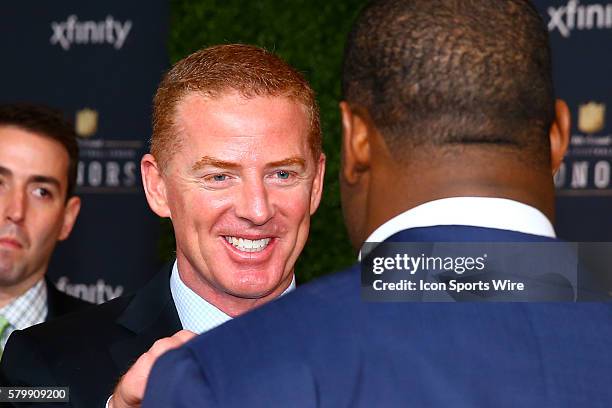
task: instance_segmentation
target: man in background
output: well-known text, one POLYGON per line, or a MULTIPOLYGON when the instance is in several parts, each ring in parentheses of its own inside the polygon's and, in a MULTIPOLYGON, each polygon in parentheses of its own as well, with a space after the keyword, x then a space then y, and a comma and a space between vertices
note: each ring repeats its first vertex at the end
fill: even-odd
MULTIPOLYGON (((570 127, 567 105, 554 99, 547 32, 535 8, 527 0, 383 0, 370 3, 359 17, 348 40, 344 62, 342 116, 343 130, 341 179, 344 216, 352 243, 357 250, 364 242, 447 242, 452 241, 555 242, 553 177, 567 148, 570 127)), ((475 407, 609 406, 611 400, 609 340, 612 336, 611 305, 604 303, 376 303, 361 301, 360 266, 322 279, 206 334, 160 358, 151 372, 143 407, 398 407, 402 406, 475 407)))
POLYGON ((0 341, 0 356, 11 333, 85 307, 86 303, 62 293, 45 277, 50 259, 57 242, 68 238, 80 210, 80 199, 74 195, 78 158, 78 147, 73 126, 64 120, 60 112, 41 106, 21 104, 0 105, 0 341))
POLYGON ((84 313, 18 334, 8 345, 2 372, 10 385, 53 385, 70 387, 70 407, 131 407, 140 405, 149 370, 158 355, 190 338, 276 298, 294 288, 294 265, 307 240, 311 216, 317 208, 321 198, 325 159, 322 153, 319 114, 313 92, 303 76, 278 57, 260 48, 244 45, 223 45, 200 50, 178 62, 164 77, 155 96, 151 150, 141 161, 144 188, 149 205, 157 215, 172 219, 176 242, 176 263, 162 271, 134 295, 113 300, 84 313))

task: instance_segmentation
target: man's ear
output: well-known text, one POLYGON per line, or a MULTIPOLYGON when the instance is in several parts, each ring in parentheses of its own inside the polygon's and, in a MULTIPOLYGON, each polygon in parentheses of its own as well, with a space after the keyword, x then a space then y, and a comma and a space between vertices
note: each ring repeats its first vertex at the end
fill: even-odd
POLYGON ((321 153, 318 161, 316 164, 316 171, 312 187, 311 194, 310 211, 310 215, 313 215, 317 209, 320 203, 322 195, 324 180, 326 160, 325 154, 321 153))
POLYGON ((58 240, 62 241, 68 238, 73 228, 80 210, 81 206, 81 201, 79 197, 73 196, 66 201, 64 212, 64 217, 58 240))
POLYGON ((551 167, 553 176, 556 173, 560 166, 569 144, 571 121, 571 116, 567 104, 562 99, 557 99, 555 105, 555 118, 551 126, 549 134, 551 153, 551 167))
POLYGON ((370 128, 367 113, 364 109, 352 107, 345 101, 341 101, 340 106, 343 134, 342 137, 342 153, 341 174, 344 180, 348 184, 355 184, 360 178, 363 172, 369 169, 371 157, 370 152, 370 128))
POLYGON ((154 156, 150 154, 145 154, 141 161, 141 170, 143 186, 148 203, 153 212, 154 212, 161 217, 170 217, 171 213, 168 204, 165 182, 162 176, 162 172, 154 156))

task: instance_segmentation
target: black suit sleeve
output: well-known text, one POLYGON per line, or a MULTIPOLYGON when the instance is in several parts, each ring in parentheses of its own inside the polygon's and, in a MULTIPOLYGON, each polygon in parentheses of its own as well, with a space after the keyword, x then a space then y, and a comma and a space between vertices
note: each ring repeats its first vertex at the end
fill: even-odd
MULTIPOLYGON (((0 364, 0 383, 4 386, 28 387, 29 386, 60 386, 53 381, 54 376, 51 373, 47 364, 39 354, 37 345, 31 343, 29 336, 24 336, 20 331, 16 331, 11 334, 4 350, 0 364)), ((67 403, 50 404, 44 403, 25 403, 21 402, 14 405, 17 408, 23 408, 27 407, 38 408, 48 407, 49 408, 65 408, 71 405, 67 403)))

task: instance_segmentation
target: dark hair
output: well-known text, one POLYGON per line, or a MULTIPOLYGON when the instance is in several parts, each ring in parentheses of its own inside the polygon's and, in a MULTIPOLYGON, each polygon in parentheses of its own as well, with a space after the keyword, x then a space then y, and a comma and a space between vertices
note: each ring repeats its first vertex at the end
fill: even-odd
POLYGON ((174 124, 176 106, 188 93, 196 92, 212 99, 230 91, 236 91, 246 98, 257 96, 278 96, 287 97, 303 105, 310 119, 309 145, 316 161, 321 152, 321 135, 319 111, 314 92, 303 76, 286 62, 276 55, 256 46, 239 44, 228 44, 214 46, 199 50, 177 62, 163 78, 154 97, 153 116, 153 129, 151 141, 151 152, 164 168, 179 143, 174 124))
POLYGON ((67 181, 68 181, 66 199, 73 195, 76 183, 78 159, 79 154, 75 131, 73 125, 63 117, 61 111, 40 105, 26 104, 2 104, 0 107, 0 126, 14 126, 54 140, 61 144, 67 151, 69 158, 67 181))
POLYGON ((554 117, 554 97, 548 36, 541 17, 528 0, 381 0, 371 2, 361 13, 348 39, 344 60, 342 87, 344 98, 349 102, 366 108, 392 151, 401 154, 411 147, 427 145, 503 145, 520 152, 530 151, 539 162, 549 157, 548 131, 554 117))

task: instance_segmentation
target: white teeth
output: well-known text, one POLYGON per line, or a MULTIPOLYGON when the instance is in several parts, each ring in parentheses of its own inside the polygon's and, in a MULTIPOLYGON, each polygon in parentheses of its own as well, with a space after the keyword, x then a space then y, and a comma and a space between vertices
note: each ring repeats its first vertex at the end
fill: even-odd
POLYGON ((238 249, 245 252, 259 252, 266 248, 270 241, 270 238, 261 239, 257 240, 252 240, 230 236, 225 236, 226 241, 238 249))

